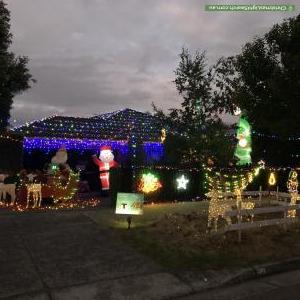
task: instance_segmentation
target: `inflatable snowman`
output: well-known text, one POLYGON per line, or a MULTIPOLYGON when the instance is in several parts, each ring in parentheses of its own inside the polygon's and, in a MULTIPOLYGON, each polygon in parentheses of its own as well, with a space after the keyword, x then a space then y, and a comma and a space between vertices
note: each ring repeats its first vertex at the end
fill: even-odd
POLYGON ((59 166, 65 166, 67 170, 68 168, 69 170, 69 166, 67 165, 68 155, 66 150, 64 146, 63 146, 56 152, 55 156, 52 157, 51 162, 50 171, 52 172, 58 170, 59 166))

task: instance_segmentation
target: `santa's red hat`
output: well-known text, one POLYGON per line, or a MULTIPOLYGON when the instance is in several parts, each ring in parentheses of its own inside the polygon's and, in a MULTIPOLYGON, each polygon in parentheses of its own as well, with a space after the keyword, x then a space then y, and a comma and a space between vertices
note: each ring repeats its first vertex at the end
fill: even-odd
POLYGON ((112 151, 112 148, 109 146, 103 146, 100 148, 100 152, 101 151, 107 150, 112 151))

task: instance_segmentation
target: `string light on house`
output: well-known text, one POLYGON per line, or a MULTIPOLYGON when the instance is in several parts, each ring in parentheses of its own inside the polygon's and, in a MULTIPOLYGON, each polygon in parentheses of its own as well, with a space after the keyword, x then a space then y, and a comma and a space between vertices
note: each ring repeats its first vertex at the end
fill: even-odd
MULTIPOLYGON (((26 206, 17 202, 16 201, 15 205, 10 207, 11 210, 18 212, 24 212, 32 210, 37 210, 46 211, 50 210, 55 211, 62 209, 73 210, 73 209, 84 208, 90 208, 99 206, 101 203, 100 199, 96 198, 93 198, 89 199, 85 199, 87 200, 79 199, 73 199, 69 201, 61 202, 54 205, 49 205, 37 207, 31 207, 26 208, 26 206)), ((0 208, 8 208, 6 204, 4 203, 0 203, 0 208)))
POLYGON ((97 140, 101 139, 120 140, 125 140, 133 134, 138 138, 144 141, 160 141, 162 127, 162 120, 159 118, 147 113, 144 113, 129 109, 123 109, 125 110, 118 111, 89 118, 56 116, 36 121, 14 128, 13 132, 17 133, 26 137, 45 137, 68 138, 92 139, 97 140))
POLYGON ((56 116, 39 120, 14 128, 13 132, 18 134, 24 137, 24 151, 29 154, 34 150, 39 150, 48 153, 59 148, 63 143, 67 150, 73 150, 82 153, 86 151, 97 151, 101 146, 106 145, 110 146, 113 150, 119 152, 119 157, 126 159, 129 154, 136 158, 140 147, 145 153, 147 163, 159 161, 164 157, 164 147, 161 141, 161 132, 163 128, 161 119, 150 114, 144 113, 129 109, 122 110, 89 118, 69 117, 56 116))
POLYGON ((18 139, 9 135, 0 135, 0 141, 1 139, 6 140, 8 140, 12 142, 21 143, 22 143, 22 139, 18 139))
POLYGON ((264 162, 260 161, 257 166, 250 169, 241 170, 237 169, 230 169, 226 170, 224 169, 217 171, 215 171, 210 167, 203 166, 205 172, 204 177, 205 178, 204 185, 205 189, 209 191, 214 188, 218 190, 219 193, 226 192, 233 192, 239 189, 244 190, 248 185, 248 184, 252 182, 256 176, 258 176, 260 172, 265 166, 264 162))

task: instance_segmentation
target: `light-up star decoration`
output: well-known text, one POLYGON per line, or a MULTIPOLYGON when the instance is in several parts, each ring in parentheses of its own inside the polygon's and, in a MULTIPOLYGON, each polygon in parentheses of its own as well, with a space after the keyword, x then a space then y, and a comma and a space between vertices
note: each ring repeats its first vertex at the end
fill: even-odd
POLYGON ((162 187, 162 185, 159 180, 156 176, 150 173, 146 173, 148 174, 143 174, 140 182, 138 188, 138 190, 142 192, 148 194, 146 193, 154 192, 160 188, 162 187))
POLYGON ((186 178, 185 175, 182 175, 182 176, 176 179, 177 183, 177 188, 178 190, 182 189, 185 190, 187 189, 187 185, 189 181, 190 180, 186 178))

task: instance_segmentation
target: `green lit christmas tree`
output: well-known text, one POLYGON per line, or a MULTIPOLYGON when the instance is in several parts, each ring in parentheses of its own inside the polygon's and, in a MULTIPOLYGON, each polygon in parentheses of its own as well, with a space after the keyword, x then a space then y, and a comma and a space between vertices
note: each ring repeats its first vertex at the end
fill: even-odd
POLYGON ((235 156, 238 160, 237 165, 241 166, 249 164, 251 164, 251 150, 252 152, 251 143, 251 127, 249 123, 245 118, 241 116, 238 125, 237 132, 237 136, 238 142, 235 151, 235 156))

